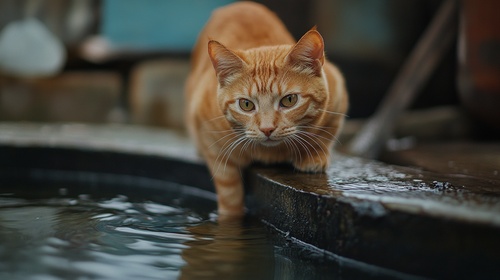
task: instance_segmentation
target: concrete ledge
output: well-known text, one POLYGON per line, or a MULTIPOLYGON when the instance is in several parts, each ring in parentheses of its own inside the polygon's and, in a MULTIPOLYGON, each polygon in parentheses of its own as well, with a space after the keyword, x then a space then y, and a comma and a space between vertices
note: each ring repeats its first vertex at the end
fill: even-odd
POLYGON ((287 167, 269 168, 258 167, 251 170, 247 179, 257 200, 265 206, 260 216, 265 222, 289 236, 333 254, 419 276, 458 279, 462 278, 469 279, 488 278, 499 272, 498 264, 500 259, 500 214, 499 189, 492 185, 461 185, 462 180, 439 175, 345 156, 337 155, 337 159, 326 175, 299 174, 287 167))
MULTIPOLYGON (((255 166, 246 173, 246 184, 252 204, 265 223, 293 239, 312 245, 328 254, 344 257, 414 275, 441 278, 490 278, 500 273, 500 185, 498 181, 438 174, 340 155, 335 155, 335 162, 326 174, 306 174, 297 172, 286 166, 267 167, 255 166)), ((56 125, 11 123, 0 123, 0 167, 5 175, 20 168, 35 168, 39 170, 62 169, 69 171, 86 171, 128 174, 139 177, 171 181, 205 190, 212 190, 209 174, 186 138, 173 132, 134 126, 65 124, 56 125), (124 159, 133 155, 133 161, 124 159)), ((32 172, 23 175, 33 176, 32 172)))

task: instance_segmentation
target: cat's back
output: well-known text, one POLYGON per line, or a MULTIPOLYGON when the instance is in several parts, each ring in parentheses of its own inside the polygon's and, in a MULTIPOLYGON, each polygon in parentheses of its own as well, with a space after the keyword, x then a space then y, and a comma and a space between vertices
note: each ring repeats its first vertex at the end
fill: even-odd
POLYGON ((214 11, 210 20, 205 29, 205 34, 212 39, 219 41, 229 48, 234 49, 246 49, 268 45, 293 44, 294 40, 280 19, 272 12, 263 5, 253 2, 242 1, 234 3, 230 5, 222 7, 214 11))

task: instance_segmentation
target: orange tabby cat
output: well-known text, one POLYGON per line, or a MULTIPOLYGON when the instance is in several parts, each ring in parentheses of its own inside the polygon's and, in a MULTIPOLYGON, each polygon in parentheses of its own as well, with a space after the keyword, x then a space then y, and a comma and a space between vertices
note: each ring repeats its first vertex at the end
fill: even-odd
POLYGON ((307 172, 323 172, 329 164, 331 148, 342 125, 348 105, 348 99, 342 75, 337 68, 325 60, 323 40, 319 32, 314 29, 310 30, 296 43, 278 17, 262 5, 250 2, 238 2, 218 9, 214 12, 201 33, 192 55, 192 69, 186 84, 187 122, 189 132, 202 156, 206 161, 213 177, 218 199, 218 213, 226 217, 244 215, 244 194, 240 170, 254 161, 266 163, 289 162, 299 170, 307 172))

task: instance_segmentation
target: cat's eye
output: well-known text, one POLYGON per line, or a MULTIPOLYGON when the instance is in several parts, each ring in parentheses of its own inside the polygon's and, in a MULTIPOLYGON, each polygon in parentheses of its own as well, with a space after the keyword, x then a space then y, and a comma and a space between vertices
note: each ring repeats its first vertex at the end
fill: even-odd
POLYGON ((248 112, 254 110, 255 106, 254 103, 247 99, 240 99, 239 101, 239 105, 242 110, 248 112))
POLYGON ((280 106, 283 107, 287 108, 291 107, 297 103, 298 99, 298 98, 297 94, 290 94, 288 95, 287 95, 280 100, 280 106))

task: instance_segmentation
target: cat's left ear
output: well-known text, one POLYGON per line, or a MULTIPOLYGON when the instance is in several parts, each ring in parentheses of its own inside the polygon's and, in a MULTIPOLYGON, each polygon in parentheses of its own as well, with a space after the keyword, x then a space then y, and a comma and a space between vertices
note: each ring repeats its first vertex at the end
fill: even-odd
POLYGON ((211 39, 208 44, 208 52, 214 68, 215 69, 220 86, 223 87, 227 84, 231 82, 231 78, 242 70, 246 63, 236 54, 217 41, 211 39))
POLYGON ((287 57, 290 63, 294 67, 298 67, 301 71, 312 74, 316 76, 321 76, 322 71, 322 67, 324 63, 325 58, 324 51, 324 42, 322 37, 315 27, 314 27, 306 33, 302 37, 295 45, 289 53, 287 57))

